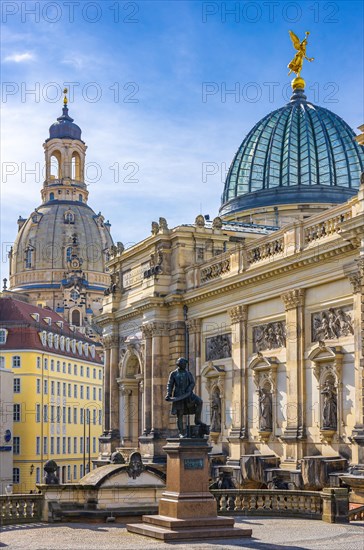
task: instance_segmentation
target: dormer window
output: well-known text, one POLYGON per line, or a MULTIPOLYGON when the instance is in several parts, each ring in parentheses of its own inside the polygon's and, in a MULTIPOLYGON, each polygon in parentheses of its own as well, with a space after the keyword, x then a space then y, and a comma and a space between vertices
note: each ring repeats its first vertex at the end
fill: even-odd
POLYGON ((90 344, 86 343, 84 345, 84 350, 85 356, 88 356, 89 349, 89 345, 90 344))
POLYGON ((47 338, 47 342, 49 347, 53 347, 53 335, 52 333, 48 333, 47 338))
POLYGON ((46 345, 47 341, 47 333, 46 331, 42 331, 41 336, 41 341, 44 347, 46 345))
POLYGON ((72 348, 72 352, 75 353, 76 351, 76 341, 74 338, 71 343, 72 348))
POLYGON ((54 345, 55 349, 58 349, 59 347, 59 336, 60 335, 56 334, 54 336, 54 345))
POLYGON ((31 317, 37 322, 39 322, 39 313, 34 313, 30 314, 31 317))
POLYGON ((70 350, 70 338, 66 338, 66 351, 69 352, 70 350))
POLYGON ((60 338, 60 347, 61 351, 64 351, 65 345, 65 338, 66 337, 62 336, 60 338))
POLYGON ((78 348, 78 352, 81 356, 82 352, 82 348, 83 346, 81 341, 79 341, 77 346, 78 348))
POLYGON ((0 328, 0 345, 6 343, 8 331, 6 329, 2 328, 1 330, 0 328))
POLYGON ((64 215, 64 223, 69 224, 74 224, 75 222, 75 217, 73 212, 71 211, 66 211, 64 215))
POLYGON ((51 323, 51 319, 50 317, 47 317, 43 318, 44 322, 48 324, 50 327, 51 323))
POLYGON ((56 323, 58 327, 60 327, 62 330, 63 326, 63 321, 57 321, 56 323))
POLYGON ((92 358, 96 357, 95 356, 95 347, 96 346, 92 345, 90 347, 90 353, 92 358))

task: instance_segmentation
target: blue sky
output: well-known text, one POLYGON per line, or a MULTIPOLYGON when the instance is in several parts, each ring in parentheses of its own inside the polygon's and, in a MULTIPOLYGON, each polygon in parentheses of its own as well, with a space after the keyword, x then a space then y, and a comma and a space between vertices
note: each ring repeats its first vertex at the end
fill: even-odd
POLYGON ((302 74, 307 83, 306 92, 310 100, 340 114, 353 129, 363 123, 363 5, 361 1, 238 2, 162 1, 70 1, 16 2, 3 0, 2 5, 2 92, 1 105, 2 201, 1 232, 2 250, 1 277, 7 276, 6 252, 16 235, 18 215, 27 217, 40 202, 43 162, 43 142, 48 136, 48 128, 61 112, 60 90, 71 81, 74 94, 70 99, 70 114, 83 130, 82 136, 88 146, 87 157, 90 206, 111 221, 113 238, 129 245, 149 235, 151 221, 164 216, 171 227, 181 223, 191 223, 198 213, 217 215, 225 173, 241 141, 254 124, 268 112, 283 105, 289 97, 288 63, 295 54, 287 32, 290 28, 301 38, 310 30, 308 54, 316 60, 305 65, 302 74))

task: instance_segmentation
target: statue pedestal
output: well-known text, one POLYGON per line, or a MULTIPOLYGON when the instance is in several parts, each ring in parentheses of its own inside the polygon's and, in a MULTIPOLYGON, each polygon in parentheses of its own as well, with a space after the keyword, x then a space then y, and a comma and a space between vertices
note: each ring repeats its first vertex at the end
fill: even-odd
POLYGON ((159 515, 143 516, 143 523, 126 525, 128 531, 166 541, 211 538, 231 538, 250 537, 252 533, 251 529, 234 528, 234 518, 217 516, 217 504, 213 496, 209 491, 209 474, 208 453, 211 449, 206 439, 189 438, 181 439, 168 439, 167 444, 164 448, 167 454, 167 485, 159 504, 159 515))

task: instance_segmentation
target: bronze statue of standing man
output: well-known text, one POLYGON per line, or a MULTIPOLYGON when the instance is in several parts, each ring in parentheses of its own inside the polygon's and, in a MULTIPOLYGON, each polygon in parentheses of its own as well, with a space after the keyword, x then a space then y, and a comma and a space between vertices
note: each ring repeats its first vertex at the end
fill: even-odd
POLYGON ((183 415, 195 414, 195 424, 198 425, 202 424, 201 417, 203 401, 200 397, 193 393, 193 390, 195 386, 193 375, 187 370, 188 360, 184 358, 179 358, 176 363, 177 368, 172 373, 171 371, 167 385, 167 394, 165 399, 172 402, 172 414, 177 415, 177 426, 180 437, 185 437, 183 426, 183 415))

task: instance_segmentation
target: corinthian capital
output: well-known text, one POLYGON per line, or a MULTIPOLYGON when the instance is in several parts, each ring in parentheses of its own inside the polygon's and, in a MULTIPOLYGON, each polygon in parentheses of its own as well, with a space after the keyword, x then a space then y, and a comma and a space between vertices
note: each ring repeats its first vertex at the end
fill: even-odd
POLYGON ((361 274, 359 269, 355 272, 350 273, 349 272, 348 277, 352 288, 353 294, 361 292, 362 286, 363 284, 364 286, 364 278, 361 274))
POLYGON ((281 297, 286 309, 287 310, 295 308, 304 304, 304 289, 292 289, 282 294, 281 297))
POLYGON ((248 306, 244 305, 239 305, 231 308, 228 311, 231 320, 231 324, 233 324, 247 320, 247 316, 248 306))
POLYGON ((104 334, 102 338, 102 342, 106 350, 114 347, 118 347, 119 345, 119 335, 115 334, 104 334))

